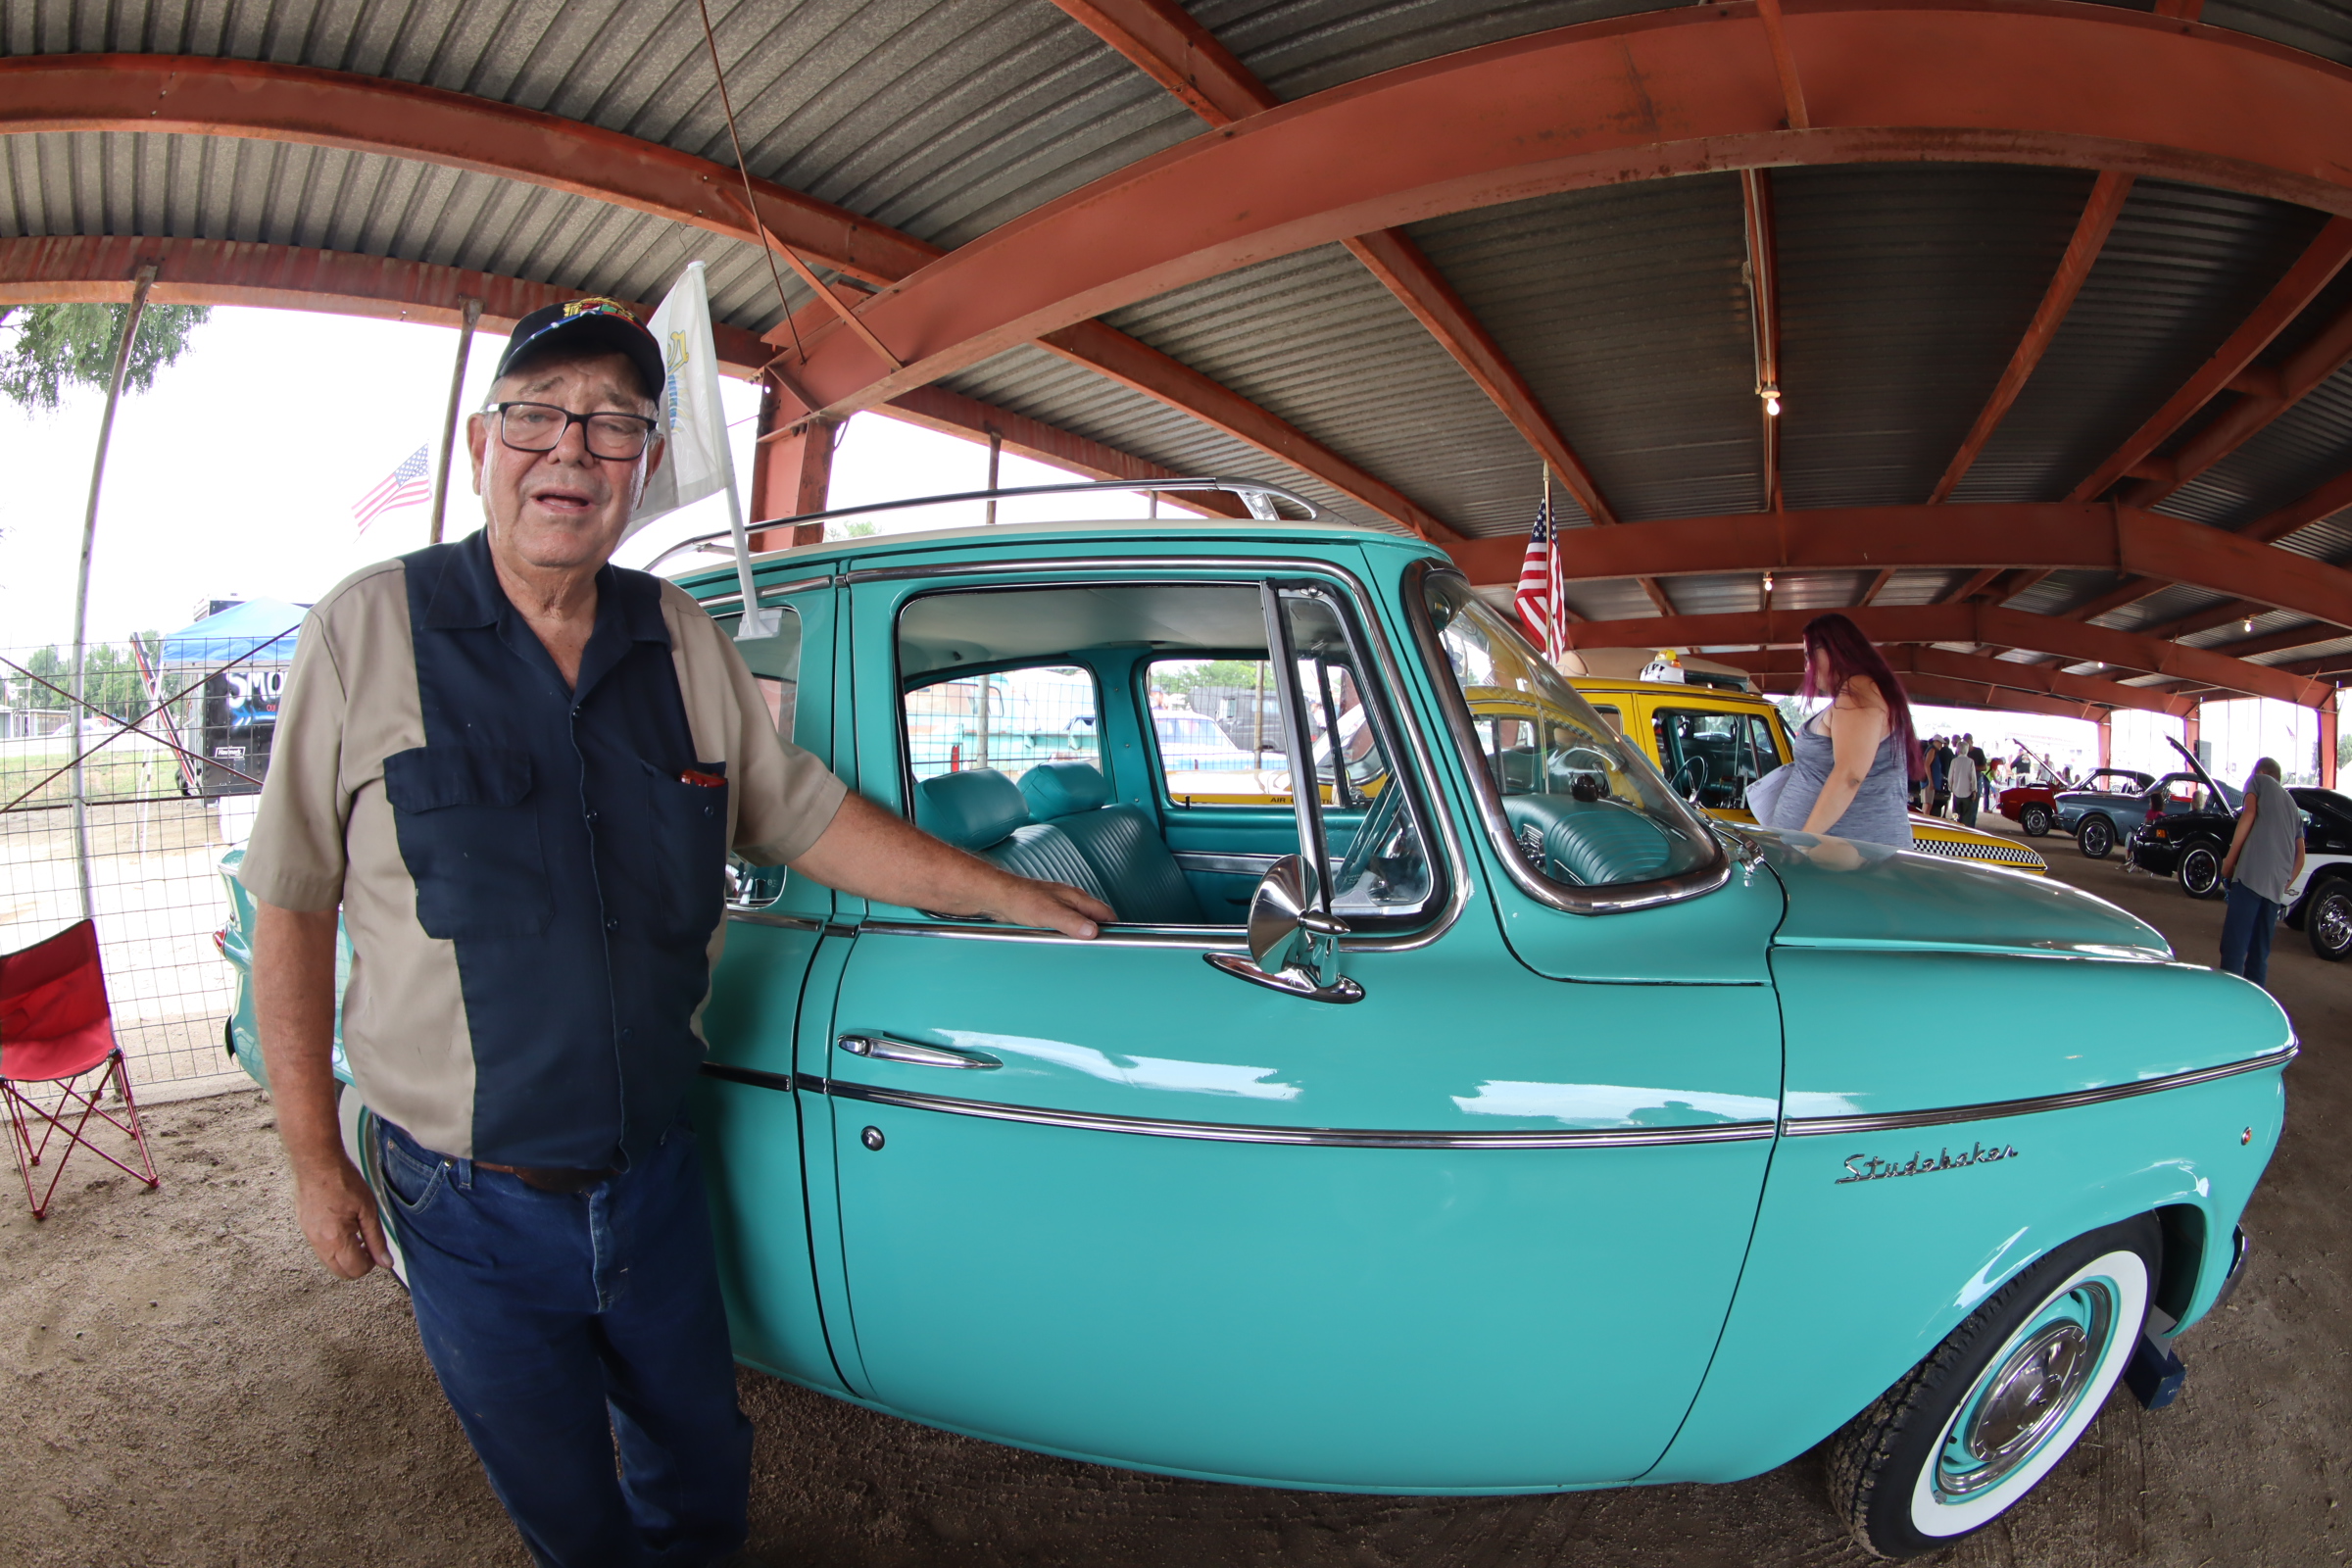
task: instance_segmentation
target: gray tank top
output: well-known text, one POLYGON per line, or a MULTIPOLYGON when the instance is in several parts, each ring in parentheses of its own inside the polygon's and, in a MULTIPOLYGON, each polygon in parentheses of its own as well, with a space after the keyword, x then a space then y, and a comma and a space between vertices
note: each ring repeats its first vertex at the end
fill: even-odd
MULTIPOLYGON (((1882 741, 1871 769, 1848 808, 1828 831, 1830 835, 1855 841, 1910 848, 1914 843, 1908 808, 1908 772, 1896 756, 1893 736, 1882 741)), ((1817 732, 1818 714, 1792 734, 1793 757, 1790 779, 1775 803, 1766 826, 1801 831, 1829 777, 1835 760, 1832 739, 1817 732)))

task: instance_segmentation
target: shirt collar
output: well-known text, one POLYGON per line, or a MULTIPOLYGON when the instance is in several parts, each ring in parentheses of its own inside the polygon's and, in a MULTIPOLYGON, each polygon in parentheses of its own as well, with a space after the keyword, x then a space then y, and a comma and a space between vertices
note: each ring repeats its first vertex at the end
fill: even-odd
MULTIPOLYGON (((428 630, 465 629, 495 625, 513 609, 497 578, 487 544, 485 528, 457 541, 426 610, 423 623, 428 630)), ((661 609, 659 584, 639 573, 619 571, 607 564, 598 573, 598 631, 616 621, 620 634, 632 642, 671 643, 661 609)))

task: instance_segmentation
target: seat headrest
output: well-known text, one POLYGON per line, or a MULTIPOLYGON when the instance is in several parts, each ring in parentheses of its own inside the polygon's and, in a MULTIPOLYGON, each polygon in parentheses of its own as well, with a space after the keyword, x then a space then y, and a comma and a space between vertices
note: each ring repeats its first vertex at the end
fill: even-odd
POLYGON ((1034 820, 1045 821, 1099 808, 1107 803, 1110 794, 1107 780, 1098 768, 1081 760, 1059 760, 1040 764, 1025 772, 1019 787, 1034 820))
POLYGON ((1002 772, 989 768, 947 773, 921 782, 916 793, 916 822, 923 830, 959 848, 976 852, 995 846, 1031 819, 1020 790, 1002 772))

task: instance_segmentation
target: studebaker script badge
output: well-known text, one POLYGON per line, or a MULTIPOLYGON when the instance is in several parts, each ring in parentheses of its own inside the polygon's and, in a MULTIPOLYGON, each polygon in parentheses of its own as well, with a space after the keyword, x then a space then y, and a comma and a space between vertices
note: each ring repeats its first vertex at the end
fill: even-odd
POLYGON ((1842 1163, 1848 1174, 1836 1180, 1838 1185, 1953 1170, 2017 1157, 2019 1152, 2012 1146, 1999 1145, 1988 1147, 1977 1143, 1966 1152, 1955 1155, 1945 1147, 1935 1157, 1918 1151, 1906 1161, 1899 1164, 1860 1153, 1847 1157, 1842 1163))

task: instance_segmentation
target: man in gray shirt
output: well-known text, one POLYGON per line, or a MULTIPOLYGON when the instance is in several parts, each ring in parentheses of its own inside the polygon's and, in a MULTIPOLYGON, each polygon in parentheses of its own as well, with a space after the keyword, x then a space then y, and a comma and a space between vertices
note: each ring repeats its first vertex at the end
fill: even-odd
POLYGON ((2221 869, 2230 886, 2221 944, 2221 968, 2265 985, 2271 942, 2288 887, 2301 870, 2306 850, 2301 812, 2281 783, 2278 762, 2268 757, 2259 760, 2248 781, 2232 840, 2221 869))

